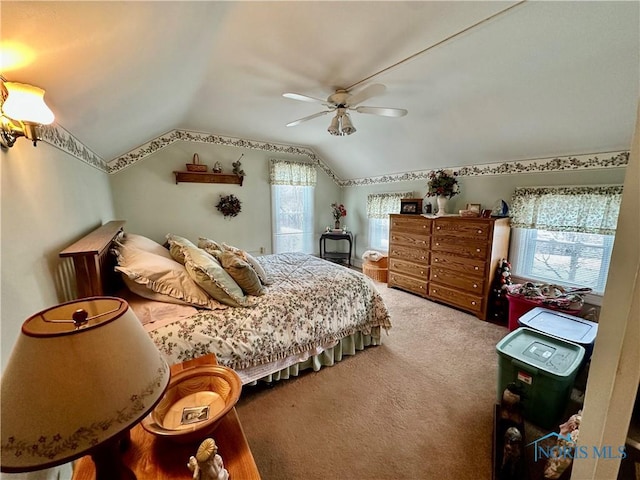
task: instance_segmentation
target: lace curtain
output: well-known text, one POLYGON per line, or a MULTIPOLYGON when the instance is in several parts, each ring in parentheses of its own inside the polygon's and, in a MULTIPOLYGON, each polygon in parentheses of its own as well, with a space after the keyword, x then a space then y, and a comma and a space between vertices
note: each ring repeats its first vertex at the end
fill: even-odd
POLYGON ((307 163, 284 160, 271 159, 270 172, 270 181, 271 185, 311 186, 315 187, 316 183, 316 169, 314 165, 307 163))
POLYGON ((373 218, 386 219, 390 213, 399 213, 400 211, 402 198, 412 198, 414 192, 407 192, 405 193, 393 193, 369 194, 367 198, 367 218, 373 218))
POLYGON ((606 235, 614 235, 616 228, 622 195, 622 186, 584 186, 580 187, 528 187, 516 188, 512 200, 511 210, 512 220, 511 227, 554 231, 566 231, 606 235))

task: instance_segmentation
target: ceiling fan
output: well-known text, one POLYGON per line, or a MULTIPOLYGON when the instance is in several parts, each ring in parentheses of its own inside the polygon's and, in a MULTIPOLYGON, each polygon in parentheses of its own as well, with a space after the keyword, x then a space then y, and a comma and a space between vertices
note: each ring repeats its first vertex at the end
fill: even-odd
POLYGON ((380 95, 386 91, 386 87, 381 84, 372 84, 353 94, 345 89, 338 89, 325 100, 320 99, 296 93, 283 93, 284 97, 296 100, 324 105, 328 109, 291 122, 285 126, 291 127, 312 119, 329 113, 336 112, 335 116, 332 120, 328 130, 329 134, 338 136, 355 134, 356 129, 352 123, 348 111, 354 111, 360 113, 371 114, 390 117, 401 117, 406 115, 408 111, 404 109, 381 107, 363 106, 359 106, 360 103, 374 96, 380 95))

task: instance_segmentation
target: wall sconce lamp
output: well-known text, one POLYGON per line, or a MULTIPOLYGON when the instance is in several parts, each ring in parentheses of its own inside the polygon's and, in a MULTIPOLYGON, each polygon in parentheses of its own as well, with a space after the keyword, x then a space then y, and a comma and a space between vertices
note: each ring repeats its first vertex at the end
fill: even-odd
POLYGON ((13 146, 18 137, 23 136, 32 141, 35 147, 39 139, 37 131, 37 126, 51 124, 54 119, 54 115, 44 101, 45 90, 31 85, 14 82, 7 82, 2 78, 0 113, 0 147, 9 148, 13 146))
POLYGON ((0 450, 0 471, 13 473, 40 470, 62 464, 90 453, 96 465, 96 480, 107 480, 136 478, 121 460, 120 450, 129 440, 129 429, 148 414, 160 400, 169 382, 170 374, 168 365, 136 316, 124 300, 113 297, 91 297, 58 305, 35 314, 25 321, 1 380, 1 408, 2 424, 0 450))
POLYGON ((350 135, 356 132, 356 129, 351 122, 350 117, 348 113, 346 113, 346 108, 339 107, 335 116, 332 120, 330 125, 328 131, 331 135, 338 136, 350 135))

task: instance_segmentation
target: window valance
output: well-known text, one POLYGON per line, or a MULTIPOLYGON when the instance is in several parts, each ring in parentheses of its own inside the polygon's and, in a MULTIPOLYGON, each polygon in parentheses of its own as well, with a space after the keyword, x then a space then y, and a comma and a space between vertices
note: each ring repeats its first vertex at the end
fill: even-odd
POLYGON ((611 235, 615 233, 622 195, 622 186, 579 186, 577 187, 528 187, 516 188, 512 200, 511 211, 513 227, 554 231, 566 231, 606 235, 611 235))
POLYGON ((271 159, 270 170, 270 183, 273 185, 311 186, 315 186, 317 177, 316 172, 316 167, 309 163, 284 160, 271 159))
POLYGON ((413 198, 413 192, 407 192, 405 193, 391 193, 369 194, 367 198, 367 218, 387 218, 390 213, 399 213, 400 211, 402 198, 413 198))

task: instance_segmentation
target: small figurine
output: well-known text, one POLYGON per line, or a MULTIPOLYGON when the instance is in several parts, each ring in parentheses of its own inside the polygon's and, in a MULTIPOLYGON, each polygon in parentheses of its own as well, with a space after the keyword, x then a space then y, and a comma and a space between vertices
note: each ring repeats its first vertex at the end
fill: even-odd
POLYGON ((245 173, 243 169, 241 169, 241 164, 240 160, 243 156, 245 154, 241 154, 240 158, 235 162, 232 163, 233 169, 233 174, 243 177, 245 176, 245 173))
POLYGON ((502 464, 500 470, 500 478, 503 479, 516 480, 517 478, 521 478, 518 474, 518 465, 519 465, 522 453, 522 435, 518 428, 514 427, 511 427, 506 430, 504 437, 504 442, 502 464))
POLYGON ((229 480, 229 476, 228 472, 224 467, 222 457, 217 452, 218 450, 214 440, 211 438, 207 438, 201 443, 195 456, 191 456, 187 465, 189 469, 193 472, 193 480, 229 480))
POLYGON ((222 166, 219 161, 216 161, 212 168, 213 173, 222 173, 222 166))

